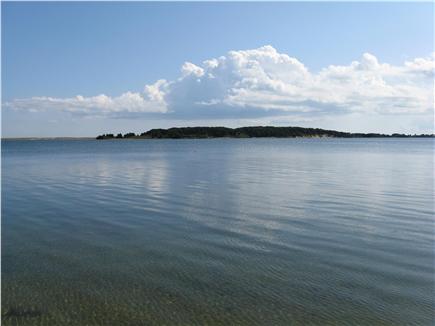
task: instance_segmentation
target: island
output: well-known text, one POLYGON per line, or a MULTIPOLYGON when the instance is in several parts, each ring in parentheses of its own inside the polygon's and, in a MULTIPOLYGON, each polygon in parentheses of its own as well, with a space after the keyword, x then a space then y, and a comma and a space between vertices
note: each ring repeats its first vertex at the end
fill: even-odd
POLYGON ((187 138, 191 139, 214 138, 251 138, 264 137, 287 138, 305 137, 306 138, 324 138, 328 137, 341 138, 356 138, 399 137, 403 138, 408 137, 414 137, 425 138, 434 137, 434 134, 416 134, 412 135, 395 133, 391 134, 371 133, 356 133, 344 132, 314 128, 292 127, 256 126, 250 127, 231 128, 223 127, 177 127, 166 129, 154 129, 138 134, 130 132, 125 134, 103 134, 96 137, 97 140, 116 139, 178 139, 187 138))

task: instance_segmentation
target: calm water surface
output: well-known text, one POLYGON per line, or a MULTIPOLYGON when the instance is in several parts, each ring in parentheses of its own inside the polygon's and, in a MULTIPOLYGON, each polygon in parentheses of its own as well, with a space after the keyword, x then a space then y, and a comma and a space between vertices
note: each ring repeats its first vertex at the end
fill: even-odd
POLYGON ((55 141, 2 141, 2 320, 4 325, 360 325, 434 325, 434 141, 430 139, 213 139, 209 140, 55 141))

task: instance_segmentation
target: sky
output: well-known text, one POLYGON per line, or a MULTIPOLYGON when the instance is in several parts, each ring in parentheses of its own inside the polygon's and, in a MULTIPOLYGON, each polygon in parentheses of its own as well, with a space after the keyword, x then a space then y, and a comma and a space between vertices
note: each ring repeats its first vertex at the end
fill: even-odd
POLYGON ((72 2, 2 2, 2 137, 19 137, 94 136, 103 133, 143 132, 152 128, 164 128, 176 126, 224 126, 231 127, 261 125, 316 127, 355 132, 373 132, 434 133, 434 3, 299 3, 295 2, 254 3, 72 2))

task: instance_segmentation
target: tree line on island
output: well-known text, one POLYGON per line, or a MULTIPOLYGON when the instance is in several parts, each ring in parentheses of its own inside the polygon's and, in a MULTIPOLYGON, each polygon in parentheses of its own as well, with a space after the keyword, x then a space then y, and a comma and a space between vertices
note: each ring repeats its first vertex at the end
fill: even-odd
POLYGON ((138 134, 130 132, 125 134, 103 134, 96 137, 97 140, 112 139, 151 139, 168 138, 172 139, 189 138, 221 138, 225 137, 232 138, 246 138, 265 137, 288 138, 305 137, 309 138, 320 137, 351 138, 401 137, 434 137, 434 134, 421 134, 417 135, 403 134, 396 133, 392 134, 370 133, 353 133, 315 128, 291 127, 255 126, 253 127, 230 128, 222 127, 186 127, 163 129, 154 129, 138 134))

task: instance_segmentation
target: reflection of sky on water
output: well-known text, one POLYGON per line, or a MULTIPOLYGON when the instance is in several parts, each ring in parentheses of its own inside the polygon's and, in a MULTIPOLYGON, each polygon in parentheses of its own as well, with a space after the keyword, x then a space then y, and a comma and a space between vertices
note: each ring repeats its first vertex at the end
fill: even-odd
POLYGON ((35 142, 9 143, 3 146, 2 207, 2 305, 9 306, 19 302, 46 308, 57 325, 74 311, 80 311, 86 323, 93 323, 88 307, 92 307, 99 321, 106 324, 122 324, 124 320, 171 324, 214 323, 252 325, 253 319, 264 324, 288 324, 290 320, 315 324, 340 324, 341 320, 362 321, 366 324, 403 322, 427 324, 433 310, 433 180, 432 140, 392 140, 216 139, 206 140, 35 142))
POLYGON ((128 160, 122 159, 114 164, 113 160, 103 158, 93 161, 84 162, 73 167, 69 172, 75 178, 75 182, 82 185, 92 182, 99 186, 104 187, 117 186, 121 187, 125 184, 128 184, 128 187, 139 187, 151 193, 162 193, 167 192, 167 161, 164 156, 160 155, 144 160, 128 160))

